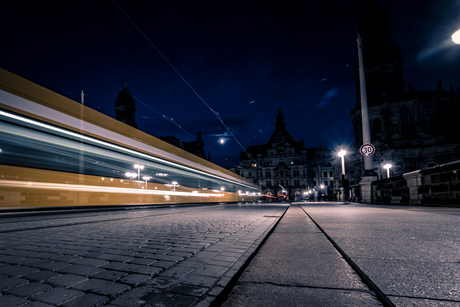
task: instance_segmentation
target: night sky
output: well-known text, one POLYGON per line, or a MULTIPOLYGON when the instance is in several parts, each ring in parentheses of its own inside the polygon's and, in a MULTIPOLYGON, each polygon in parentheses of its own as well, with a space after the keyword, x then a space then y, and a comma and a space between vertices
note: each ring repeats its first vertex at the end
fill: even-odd
MULTIPOLYGON (((85 92, 85 105, 113 117, 115 100, 125 84, 136 100, 136 120, 139 129, 156 136, 172 135, 187 141, 196 140, 196 132, 201 132, 212 161, 222 166, 237 166, 240 152, 248 146, 267 143, 274 130, 277 111, 281 106, 289 133, 298 141, 303 139, 305 147, 316 147, 321 143, 332 148, 338 143, 349 144, 353 143, 353 129, 349 115, 356 102, 353 69, 357 56, 355 19, 363 12, 361 0, 327 1, 125 1, 18 1, 3 4, 0 13, 1 34, 0 67, 10 71, 79 102, 81 90, 85 92)), ((402 48, 405 89, 410 84, 417 90, 435 90, 440 79, 446 91, 452 82, 456 93, 460 83, 460 47, 452 44, 449 36, 460 27, 460 2, 452 0, 420 1, 380 0, 380 8, 387 8, 391 24, 391 41, 402 48)))

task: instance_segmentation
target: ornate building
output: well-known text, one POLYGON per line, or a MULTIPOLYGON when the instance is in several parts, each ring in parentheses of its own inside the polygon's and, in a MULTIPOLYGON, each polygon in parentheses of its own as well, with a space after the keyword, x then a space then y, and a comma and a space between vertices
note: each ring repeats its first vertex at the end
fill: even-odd
POLYGON ((239 167, 239 174, 262 187, 264 194, 277 197, 286 192, 290 200, 305 198, 309 192, 319 192, 325 195, 333 196, 333 186, 334 176, 331 161, 331 151, 325 146, 321 145, 316 148, 304 148, 303 141, 296 142, 285 128, 286 124, 280 108, 276 117, 275 130, 267 144, 251 146, 248 146, 246 152, 242 152, 240 156, 239 167), (321 191, 321 185, 325 185, 321 191))
MULTIPOLYGON (((373 157, 374 162, 373 166, 380 178, 386 178, 386 170, 382 169, 383 164, 390 163, 394 166, 390 169, 392 174, 400 174, 449 162, 460 160, 460 135, 458 131, 458 122, 460 115, 460 93, 454 93, 452 84, 449 91, 444 90, 440 81, 436 90, 428 91, 415 91, 410 84, 405 92, 402 71, 404 62, 401 55, 401 49, 391 44, 389 30, 389 17, 379 9, 377 0, 364 1, 365 15, 359 20, 358 31, 362 38, 364 66, 365 71, 371 141, 376 148, 376 153, 373 157)), ((350 115, 353 123, 355 140, 352 146, 357 153, 347 170, 352 182, 357 183, 363 170, 362 156, 358 152, 359 147, 363 144, 362 135, 360 85, 358 65, 356 62, 354 78, 356 86, 357 102, 350 115)))
POLYGON ((136 109, 135 105, 135 101, 131 93, 127 89, 126 82, 124 88, 119 94, 115 102, 115 118, 120 121, 129 125, 137 129, 137 125, 135 121, 135 113, 136 109))

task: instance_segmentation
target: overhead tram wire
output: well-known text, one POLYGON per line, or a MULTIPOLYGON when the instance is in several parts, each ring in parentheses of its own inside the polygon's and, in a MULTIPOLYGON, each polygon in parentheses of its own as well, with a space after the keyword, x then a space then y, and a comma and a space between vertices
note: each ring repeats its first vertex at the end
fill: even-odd
POLYGON ((145 34, 137 25, 128 15, 115 0, 112 0, 115 4, 123 13, 136 28, 160 55, 176 73, 183 81, 194 93, 211 111, 227 130, 230 134, 244 151, 248 154, 255 163, 261 167, 257 161, 250 155, 238 140, 235 136, 225 124, 219 115, 219 113, 213 110, 199 94, 195 90, 177 70, 166 58, 154 44, 150 40, 145 34))
MULTIPOLYGON (((57 46, 44 37, 16 19, 11 16, 18 24, 24 27, 38 37, 43 41, 45 41, 52 46, 81 65, 120 90, 123 89, 96 71, 67 52, 61 48, 57 46)), ((0 55, 1 56, 11 62, 48 83, 70 96, 76 98, 81 98, 40 75, 30 70, 7 57, 0 55)), ((168 117, 150 106, 137 97, 133 96, 134 99, 156 113, 161 117, 167 120, 179 128, 192 138, 196 137, 191 133, 185 129, 176 121, 172 117, 168 117)), ((205 145, 205 147, 222 158, 225 163, 228 159, 213 149, 205 145)), ((103 111, 106 112, 108 111, 104 108, 95 104, 91 104, 103 111)), ((143 127, 147 130, 151 130, 145 127, 143 127)))

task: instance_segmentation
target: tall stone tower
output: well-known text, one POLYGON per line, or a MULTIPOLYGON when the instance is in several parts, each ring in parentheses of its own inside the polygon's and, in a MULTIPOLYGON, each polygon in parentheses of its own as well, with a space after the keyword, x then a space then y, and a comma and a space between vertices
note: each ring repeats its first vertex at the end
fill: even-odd
POLYGON ((135 105, 135 101, 131 93, 127 89, 126 82, 124 88, 121 92, 120 92, 116 100, 114 105, 116 114, 115 113, 115 118, 120 121, 129 125, 137 129, 137 125, 135 121, 135 112, 136 110, 135 105))

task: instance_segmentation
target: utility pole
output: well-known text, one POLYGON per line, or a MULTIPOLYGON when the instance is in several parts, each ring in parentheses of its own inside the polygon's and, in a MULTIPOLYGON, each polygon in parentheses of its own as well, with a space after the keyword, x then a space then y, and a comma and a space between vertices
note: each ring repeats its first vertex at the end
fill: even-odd
MULTIPOLYGON (((359 71, 361 104, 362 124, 363 142, 363 146, 371 147, 375 149, 371 144, 369 122, 367 99, 364 65, 362 50, 362 40, 360 35, 358 34, 357 42, 358 46, 359 71)), ((372 201, 372 181, 377 180, 377 176, 373 169, 372 162, 372 155, 364 155, 364 171, 362 175, 362 179, 360 183, 361 197, 361 202, 370 204, 372 201)))

